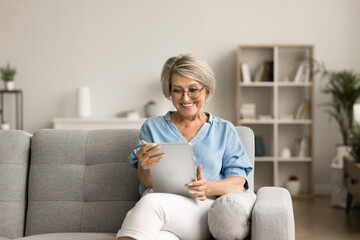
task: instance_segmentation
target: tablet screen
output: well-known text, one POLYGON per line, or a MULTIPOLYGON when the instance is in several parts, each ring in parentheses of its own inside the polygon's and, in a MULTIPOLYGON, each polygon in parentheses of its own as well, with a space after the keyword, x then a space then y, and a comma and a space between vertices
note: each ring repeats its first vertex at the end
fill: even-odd
POLYGON ((159 163, 150 168, 150 171, 153 189, 154 192, 170 193, 175 194, 181 195, 189 197, 196 197, 193 195, 189 194, 189 190, 184 185, 189 183, 196 179, 196 174, 194 161, 193 156, 192 147, 190 143, 158 143, 161 147, 154 155, 165 153, 165 157, 161 159, 159 163))

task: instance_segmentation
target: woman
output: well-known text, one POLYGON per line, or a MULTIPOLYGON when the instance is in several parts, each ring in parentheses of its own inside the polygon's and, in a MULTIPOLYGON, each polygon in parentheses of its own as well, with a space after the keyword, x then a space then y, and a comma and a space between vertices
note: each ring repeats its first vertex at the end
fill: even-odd
POLYGON ((207 213, 216 196, 220 196, 231 192, 244 192, 248 187, 247 176, 252 169, 251 165, 233 125, 227 121, 223 120, 203 111, 204 102, 214 93, 215 87, 214 75, 209 66, 201 60, 190 55, 180 55, 168 59, 164 65, 161 77, 163 94, 170 99, 177 111, 168 113, 164 116, 148 119, 141 128, 138 145, 128 159, 131 165, 137 168, 137 175, 140 181, 140 193, 142 197, 133 209, 129 211, 117 235, 118 239, 209 239, 210 235, 207 224, 207 213), (160 147, 159 142, 191 142, 193 150, 195 163, 197 167, 197 180, 186 185, 191 195, 197 196, 196 200, 173 194, 153 193, 149 169, 160 161, 165 156, 159 155, 150 158, 160 147))

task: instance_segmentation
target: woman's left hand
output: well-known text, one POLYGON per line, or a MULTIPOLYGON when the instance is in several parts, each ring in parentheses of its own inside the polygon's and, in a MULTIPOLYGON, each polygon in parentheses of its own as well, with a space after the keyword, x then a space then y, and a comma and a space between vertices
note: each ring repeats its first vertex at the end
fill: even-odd
POLYGON ((208 183, 204 177, 202 173, 202 165, 200 164, 197 169, 197 180, 187 184, 187 188, 191 191, 188 192, 193 195, 198 196, 198 199, 202 201, 206 200, 206 194, 207 196, 209 192, 209 188, 208 183))

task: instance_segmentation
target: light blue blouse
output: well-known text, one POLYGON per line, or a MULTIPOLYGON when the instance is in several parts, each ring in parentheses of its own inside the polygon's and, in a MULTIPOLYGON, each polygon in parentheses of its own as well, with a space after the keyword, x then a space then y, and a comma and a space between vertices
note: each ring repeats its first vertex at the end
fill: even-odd
MULTIPOLYGON (((206 180, 221 180, 231 176, 243 176, 247 181, 247 177, 253 168, 246 153, 233 124, 220 118, 215 117, 208 113, 206 113, 209 117, 209 121, 205 123, 197 134, 191 141, 196 169, 198 165, 202 164, 202 171, 206 180)), ((187 142, 178 129, 175 124, 171 122, 170 117, 171 111, 164 116, 155 117, 146 120, 141 128, 138 144, 128 158, 128 161, 133 167, 138 168, 138 160, 135 154, 141 148, 141 140, 144 140, 148 143, 183 142, 187 142)), ((141 196, 146 189, 146 187, 140 183, 139 190, 141 196)), ((248 189, 248 183, 246 180, 245 189, 248 189)))

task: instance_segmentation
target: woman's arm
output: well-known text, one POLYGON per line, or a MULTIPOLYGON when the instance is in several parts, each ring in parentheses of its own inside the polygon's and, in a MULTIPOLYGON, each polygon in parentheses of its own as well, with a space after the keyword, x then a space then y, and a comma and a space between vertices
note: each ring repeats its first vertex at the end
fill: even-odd
POLYGON ((207 194, 205 191, 205 195, 212 196, 221 196, 228 193, 235 192, 244 192, 245 190, 244 185, 246 181, 244 177, 238 176, 233 176, 217 181, 206 181, 208 185, 208 187, 207 194))
POLYGON ((143 169, 140 165, 137 171, 137 176, 140 181, 144 186, 148 188, 152 188, 152 184, 150 174, 150 172, 148 168, 147 170, 143 169))

